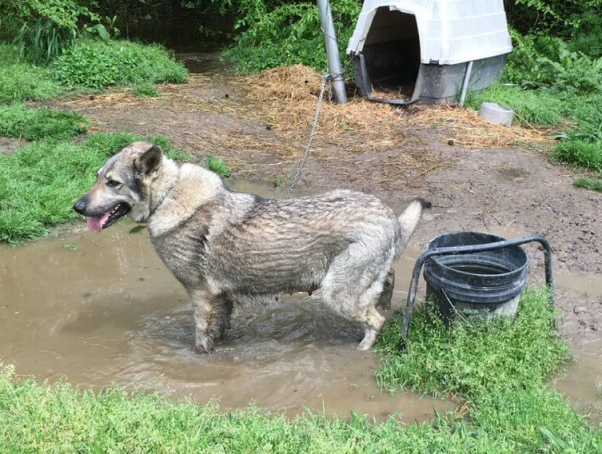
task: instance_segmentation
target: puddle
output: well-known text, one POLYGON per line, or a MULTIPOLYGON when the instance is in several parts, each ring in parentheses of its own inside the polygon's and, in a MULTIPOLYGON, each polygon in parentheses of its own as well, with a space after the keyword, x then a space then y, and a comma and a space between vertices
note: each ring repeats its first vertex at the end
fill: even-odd
POLYGON ((602 339, 587 345, 578 352, 573 352, 577 357, 576 361, 568 365, 567 369, 560 374, 558 378, 552 381, 552 387, 571 401, 574 407, 580 414, 589 415, 591 424, 600 425, 602 420, 602 339))
MULTIPOLYGON (((217 346, 214 354, 199 356, 193 353, 193 316, 185 292, 162 264, 151 246, 146 229, 132 234, 133 223, 121 223, 99 234, 83 232, 15 248, 0 247, 0 357, 5 363, 14 364, 18 373, 52 381, 64 376, 72 383, 98 389, 113 383, 157 391, 175 398, 190 396, 201 403, 217 397, 224 409, 245 408, 251 401, 270 410, 283 410, 290 416, 305 412, 305 408, 343 416, 352 411, 373 415, 380 420, 396 412, 406 422, 431 419, 435 410, 442 412, 455 408, 454 402, 423 398, 411 393, 384 394, 375 384, 374 373, 378 363, 377 355, 370 352, 358 352, 354 349, 362 336, 361 328, 332 314, 314 297, 299 294, 286 298, 277 306, 236 308, 232 329, 217 346)), ((419 251, 409 250, 400 262, 393 309, 404 306, 411 268, 419 251)), ((285 190, 260 183, 233 181, 234 188, 271 196, 281 196, 285 190)))
POLYGON ((232 72, 232 65, 225 62, 219 58, 219 53, 213 50, 206 52, 185 52, 175 54, 176 59, 181 60, 191 74, 222 75, 228 74, 232 72))

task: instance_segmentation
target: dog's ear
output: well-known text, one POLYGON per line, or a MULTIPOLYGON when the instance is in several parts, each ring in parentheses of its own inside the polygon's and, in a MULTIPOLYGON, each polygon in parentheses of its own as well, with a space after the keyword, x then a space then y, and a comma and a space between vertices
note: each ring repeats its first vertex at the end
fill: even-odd
POLYGON ((163 156, 163 152, 160 146, 156 145, 152 145, 148 150, 134 160, 134 166, 136 171, 136 175, 140 178, 156 175, 159 168, 162 162, 163 156))

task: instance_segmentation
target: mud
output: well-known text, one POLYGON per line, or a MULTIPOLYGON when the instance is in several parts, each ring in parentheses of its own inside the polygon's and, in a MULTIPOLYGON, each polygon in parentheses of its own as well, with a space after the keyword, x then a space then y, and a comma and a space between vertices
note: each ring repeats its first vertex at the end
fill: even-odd
MULTIPOLYGON (((547 153, 522 148, 484 149, 449 146, 445 131, 417 126, 409 129, 392 149, 384 151, 367 151, 352 156, 332 138, 328 144, 310 158, 295 193, 318 192, 335 188, 348 188, 376 194, 399 212, 412 197, 421 196, 431 199, 434 205, 412 240, 411 245, 419 251, 434 236, 454 230, 482 230, 513 234, 540 233, 548 238, 554 250, 554 265, 558 286, 557 307, 562 316, 559 327, 578 359, 567 369, 568 386, 561 389, 577 403, 581 392, 593 397, 596 384, 601 382, 602 297, 598 291, 602 274, 602 194, 572 187, 576 172, 551 161, 547 153), (409 171, 391 176, 390 162, 403 162, 403 156, 425 152, 438 157, 440 165, 435 165, 422 172, 409 171)), ((297 157, 283 159, 277 150, 290 144, 274 130, 266 129, 269 119, 263 121, 239 115, 240 110, 232 107, 244 104, 244 93, 239 82, 221 67, 214 53, 182 55, 188 66, 196 72, 189 85, 163 87, 162 97, 143 104, 139 101, 114 105, 98 96, 95 102, 52 101, 52 106, 74 110, 87 115, 98 129, 112 131, 127 131, 149 136, 160 134, 168 135, 177 146, 187 151, 193 160, 202 161, 207 154, 215 154, 226 159, 234 167, 236 176, 268 183, 277 179, 287 186, 304 149, 301 143, 297 157), (206 138, 218 134, 236 137, 242 133, 261 145, 253 147, 235 145, 216 149, 206 138)), ((531 258, 531 284, 543 283, 541 252, 533 246, 528 248, 531 258)), ((315 368, 312 375, 321 374, 321 369, 315 368)))

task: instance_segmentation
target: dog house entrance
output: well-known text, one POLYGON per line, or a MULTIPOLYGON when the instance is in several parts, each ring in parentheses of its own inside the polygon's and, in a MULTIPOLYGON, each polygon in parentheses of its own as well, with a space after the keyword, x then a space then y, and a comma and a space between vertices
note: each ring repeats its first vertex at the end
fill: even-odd
POLYGON ((405 104, 415 101, 414 95, 420 68, 420 43, 416 20, 414 15, 392 10, 388 7, 378 8, 371 25, 362 51, 355 55, 355 64, 356 80, 362 94, 372 100, 397 104, 405 104))

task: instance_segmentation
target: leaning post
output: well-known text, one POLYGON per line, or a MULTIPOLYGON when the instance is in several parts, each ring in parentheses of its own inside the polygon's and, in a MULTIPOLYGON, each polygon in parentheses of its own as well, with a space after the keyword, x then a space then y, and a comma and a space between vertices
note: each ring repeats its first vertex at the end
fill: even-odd
POLYGON ((345 89, 345 85, 337 42, 329 0, 317 0, 321 21, 321 26, 323 34, 327 56, 329 73, 333 76, 331 82, 335 96, 336 102, 343 104, 347 102, 347 98, 345 89))

